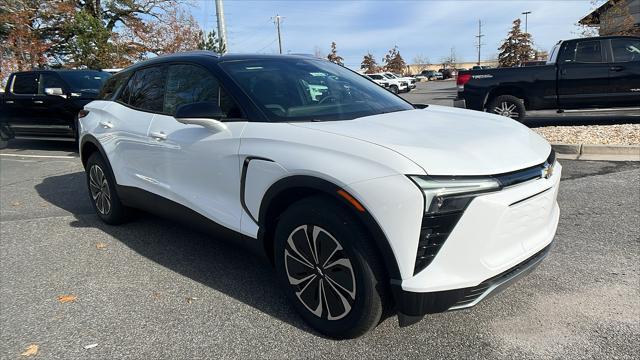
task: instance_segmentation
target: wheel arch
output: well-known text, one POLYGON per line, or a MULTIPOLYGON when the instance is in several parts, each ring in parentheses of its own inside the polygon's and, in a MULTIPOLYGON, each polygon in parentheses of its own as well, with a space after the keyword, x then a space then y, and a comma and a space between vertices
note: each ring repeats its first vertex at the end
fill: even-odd
POLYGON ((379 224, 367 210, 359 211, 346 199, 339 195, 338 191, 345 190, 331 182, 317 177, 305 175, 294 175, 279 180, 270 186, 264 195, 259 208, 258 225, 259 225, 258 236, 263 245, 266 255, 273 264, 274 239, 275 227, 279 215, 295 202, 305 197, 323 195, 333 199, 340 204, 359 220, 373 240, 374 244, 383 260, 389 279, 401 279, 400 270, 390 245, 379 224))
POLYGON ((505 85, 503 86, 499 86, 492 89, 488 92, 485 100, 483 108, 486 109, 493 100, 497 97, 503 95, 511 95, 519 98, 523 100, 526 109, 530 108, 529 107, 529 102, 525 91, 521 88, 517 86, 511 85, 505 85))
POLYGON ((89 158, 93 153, 98 152, 102 156, 109 171, 115 176, 108 158, 103 148, 98 140, 93 135, 87 134, 82 137, 79 148, 80 150, 80 156, 83 167, 86 168, 86 164, 89 158))

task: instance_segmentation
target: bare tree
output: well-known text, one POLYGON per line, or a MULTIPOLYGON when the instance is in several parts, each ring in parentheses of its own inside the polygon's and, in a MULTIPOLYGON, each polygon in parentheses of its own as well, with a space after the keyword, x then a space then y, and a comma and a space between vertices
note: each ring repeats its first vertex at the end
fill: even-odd
POLYGON ((420 54, 419 54, 415 56, 414 57, 412 61, 413 62, 412 66, 419 72, 423 72, 422 71, 427 69, 430 64, 430 62, 429 58, 424 55, 420 54))
POLYGON ((331 50, 327 57, 328 60, 339 65, 343 66, 343 58, 337 54, 337 46, 335 42, 335 41, 331 43, 331 50))

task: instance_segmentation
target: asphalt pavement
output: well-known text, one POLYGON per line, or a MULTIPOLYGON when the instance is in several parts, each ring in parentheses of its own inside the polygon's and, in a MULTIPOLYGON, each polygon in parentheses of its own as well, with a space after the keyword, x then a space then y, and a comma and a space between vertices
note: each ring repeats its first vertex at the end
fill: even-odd
POLYGON ((461 359, 484 358, 636 358, 640 350, 640 163, 565 161, 559 199, 562 214, 553 250, 537 270, 502 293, 468 310, 432 315, 413 326, 399 329, 396 316, 386 319, 371 334, 357 340, 335 341, 323 338, 303 323, 277 287, 273 270, 261 260, 214 237, 194 232, 184 225, 142 213, 134 221, 122 226, 105 226, 92 211, 81 164, 69 144, 14 141, 0 155, 0 359, 18 359, 29 345, 39 345, 37 359, 116 358, 148 359, 227 358, 404 358, 461 359), (76 296, 75 301, 62 303, 57 298, 66 295, 76 296))

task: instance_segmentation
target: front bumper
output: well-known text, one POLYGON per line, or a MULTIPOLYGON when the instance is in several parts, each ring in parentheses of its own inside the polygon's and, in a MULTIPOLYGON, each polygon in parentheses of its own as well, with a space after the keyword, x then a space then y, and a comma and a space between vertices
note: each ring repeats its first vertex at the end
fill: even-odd
POLYGON ((548 179, 544 177, 507 187, 499 191, 479 196, 472 201, 432 261, 426 268, 410 278, 396 281, 392 285, 399 312, 403 315, 416 317, 431 313, 460 309, 474 306, 483 299, 502 290, 518 278, 532 270, 546 255, 556 232, 559 216, 559 209, 556 200, 562 168, 556 161, 554 173, 548 179))

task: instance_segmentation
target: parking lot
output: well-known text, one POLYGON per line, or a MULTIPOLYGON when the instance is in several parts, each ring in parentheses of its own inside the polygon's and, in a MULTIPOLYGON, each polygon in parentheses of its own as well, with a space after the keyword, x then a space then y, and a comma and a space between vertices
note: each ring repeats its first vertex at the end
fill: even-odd
MULTIPOLYGON (((39 346, 38 358, 210 358, 214 357, 287 358, 370 358, 635 358, 640 350, 640 189, 640 163, 628 162, 563 161, 564 170, 559 199, 561 210, 560 223, 552 252, 536 271, 499 295, 471 309, 428 316, 421 322, 409 328, 398 328, 396 317, 386 318, 378 328, 361 339, 337 342, 321 337, 302 322, 277 288, 274 273, 266 263, 218 240, 166 219, 140 213, 135 221, 119 227, 104 225, 94 214, 89 201, 82 166, 73 147, 64 143, 16 141, 0 152, 0 286, 0 359, 16 359, 31 343, 39 346), (57 298, 64 295, 74 295, 76 300, 64 303, 57 298)), ((447 81, 419 85, 418 90, 405 95, 410 101, 449 104, 455 83, 447 81)), ((579 117, 584 121, 629 121, 635 114, 579 117)), ((566 116, 542 115, 533 117, 539 121, 566 121, 566 116)))

